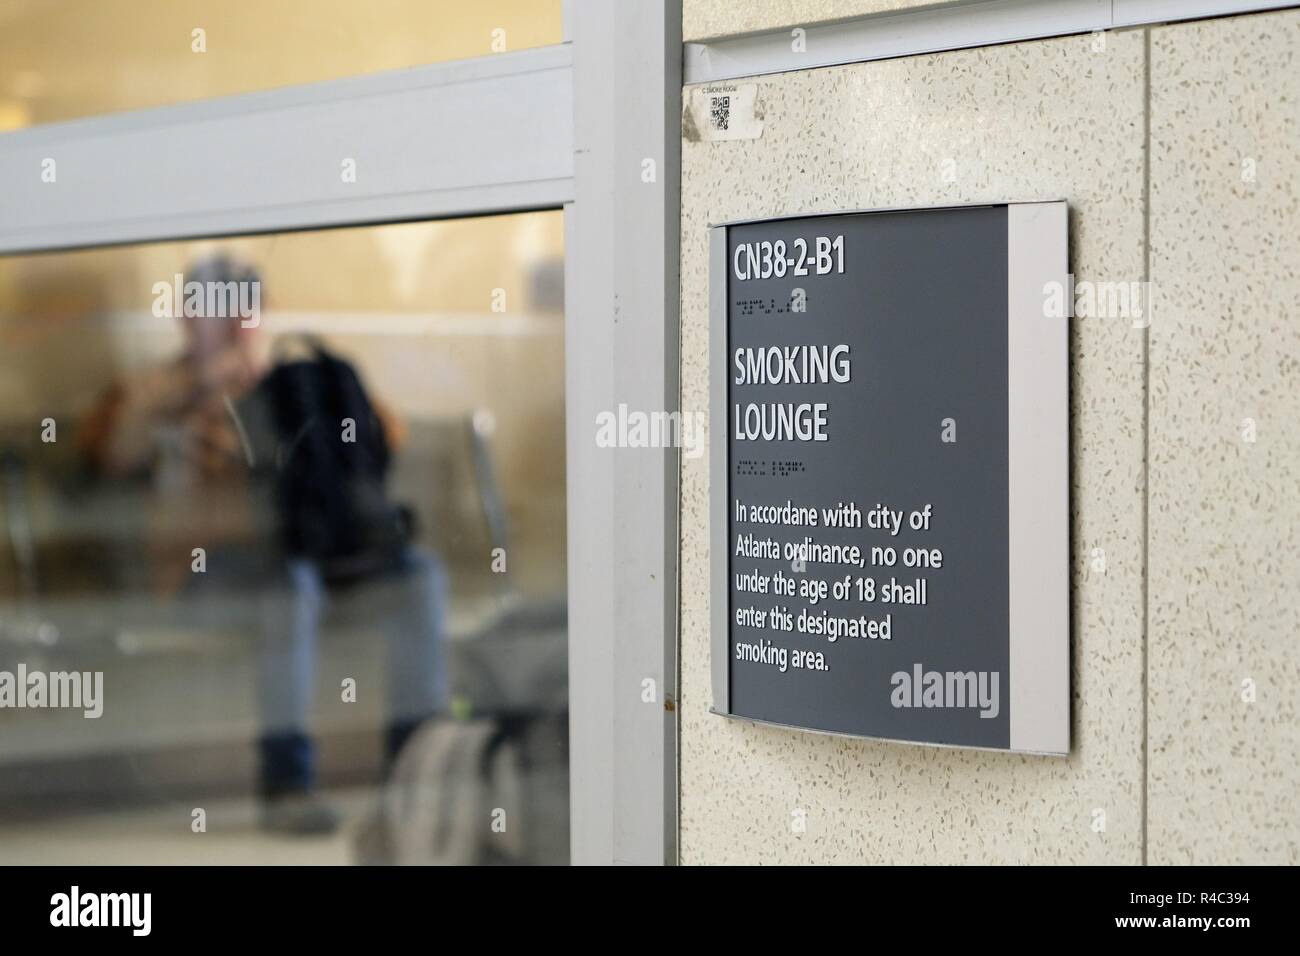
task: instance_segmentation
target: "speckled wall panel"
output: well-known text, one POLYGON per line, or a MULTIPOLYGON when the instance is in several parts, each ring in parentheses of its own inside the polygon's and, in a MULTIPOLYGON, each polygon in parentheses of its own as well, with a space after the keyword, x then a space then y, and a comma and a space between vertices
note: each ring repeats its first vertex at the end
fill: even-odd
POLYGON ((687 42, 732 34, 777 29, 934 4, 937 0, 683 0, 683 38, 687 42))
MULTIPOLYGON (((1144 466, 1144 336, 1127 320, 1076 319, 1072 332, 1073 748, 1067 759, 942 749, 828 737, 748 724, 710 714, 708 460, 682 459, 681 808, 681 862, 1141 862, 1144 466), (1093 566, 1093 548, 1105 551, 1105 570, 1093 566), (792 832, 798 811, 804 813, 806 832, 792 832)), ((759 140, 683 144, 682 209, 683 409, 707 409, 708 224, 732 219, 850 209, 986 201, 1067 199, 1071 206, 1071 268, 1081 280, 1140 280, 1144 273, 1144 33, 1109 33, 1102 51, 1093 37, 1076 37, 765 77, 756 82, 765 128, 759 140)))
POLYGON ((1151 252, 1157 300, 1150 341, 1151 394, 1149 736, 1149 860, 1154 863, 1300 863, 1300 690, 1300 252, 1300 10, 1152 29, 1151 63, 1151 252))

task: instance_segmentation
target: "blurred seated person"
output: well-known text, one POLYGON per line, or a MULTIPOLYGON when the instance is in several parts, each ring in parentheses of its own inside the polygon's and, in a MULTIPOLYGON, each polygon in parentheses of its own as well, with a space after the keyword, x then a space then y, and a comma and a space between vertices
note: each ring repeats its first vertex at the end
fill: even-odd
MULTIPOLYGON (((316 790, 314 746, 308 730, 321 619, 329 605, 349 604, 350 616, 376 622, 386 635, 388 654, 388 722, 384 748, 389 765, 419 723, 445 708, 446 694, 443 636, 447 576, 437 558, 414 547, 410 511, 391 502, 384 487, 391 457, 405 438, 400 422, 368 394, 352 366, 310 338, 278 341, 269 356, 260 345, 258 322, 211 314, 220 297, 177 310, 184 334, 183 350, 171 363, 115 383, 82 425, 77 442, 85 458, 100 475, 116 478, 148 477, 165 505, 153 511, 186 530, 186 542, 153 541, 176 588, 228 589, 227 605, 246 610, 258 639, 258 695, 262 728, 259 744, 263 826, 274 831, 306 834, 331 832, 338 816, 316 790), (206 548, 206 574, 190 575, 191 547, 206 548)), ((254 268, 220 254, 194 264, 184 278, 206 288, 261 282, 254 268)))

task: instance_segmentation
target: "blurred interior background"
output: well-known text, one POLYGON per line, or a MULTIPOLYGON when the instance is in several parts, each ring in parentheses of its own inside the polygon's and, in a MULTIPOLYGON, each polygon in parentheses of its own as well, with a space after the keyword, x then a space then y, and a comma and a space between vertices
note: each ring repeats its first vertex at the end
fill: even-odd
MULTIPOLYGON (((105 705, 99 720, 66 710, 0 710, 0 862, 565 862, 568 855, 563 276, 563 215, 555 212, 179 242, 0 258, 0 670, 103 671, 105 705), (77 438, 113 389, 175 363, 188 349, 181 322, 155 313, 155 287, 216 254, 253 266, 262 284, 257 350, 273 367, 279 341, 318 342, 349 363, 403 433, 388 475, 388 496, 413 512, 414 549, 438 557, 450 585, 442 602, 449 697, 408 746, 398 778, 384 762, 387 612, 382 602, 352 616, 332 600, 317 638, 311 718, 320 790, 339 811, 339 825, 309 838, 259 827, 257 661, 262 634, 237 612, 256 601, 255 587, 237 575, 215 590, 193 588, 192 548, 237 547, 264 534, 222 507, 241 486, 174 480, 155 449, 146 468, 118 476, 91 468, 77 438), (194 833, 194 810, 203 808, 207 832, 194 833), (43 441, 43 422, 56 422, 57 441, 43 441), (355 703, 339 690, 355 680, 355 703)), ((416 0, 371 3, 156 0, 0 0, 0 130, 559 42, 560 2, 432 3, 416 0), (205 52, 193 51, 194 29, 204 29, 205 52)))

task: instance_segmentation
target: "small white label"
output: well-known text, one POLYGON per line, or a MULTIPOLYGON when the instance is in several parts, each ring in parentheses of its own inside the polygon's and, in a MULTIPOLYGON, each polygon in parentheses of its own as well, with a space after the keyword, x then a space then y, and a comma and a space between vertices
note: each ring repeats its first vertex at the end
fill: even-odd
POLYGON ((685 128, 687 139, 704 142, 751 139, 761 137, 763 124, 757 113, 757 86, 753 84, 740 85, 728 83, 717 83, 694 88, 690 92, 685 128))

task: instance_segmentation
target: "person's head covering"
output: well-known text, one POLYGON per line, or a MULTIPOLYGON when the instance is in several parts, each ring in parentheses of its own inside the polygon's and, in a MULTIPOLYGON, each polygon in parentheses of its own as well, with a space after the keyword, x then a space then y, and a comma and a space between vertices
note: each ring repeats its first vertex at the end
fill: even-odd
MULTIPOLYGON (((255 266, 226 252, 216 252, 192 261, 185 273, 185 282, 198 282, 206 289, 211 284, 225 285, 232 283, 241 284, 246 283, 255 284, 260 291, 262 281, 260 274, 255 266)), ((200 311, 199 316, 206 317, 205 312, 200 311)))

